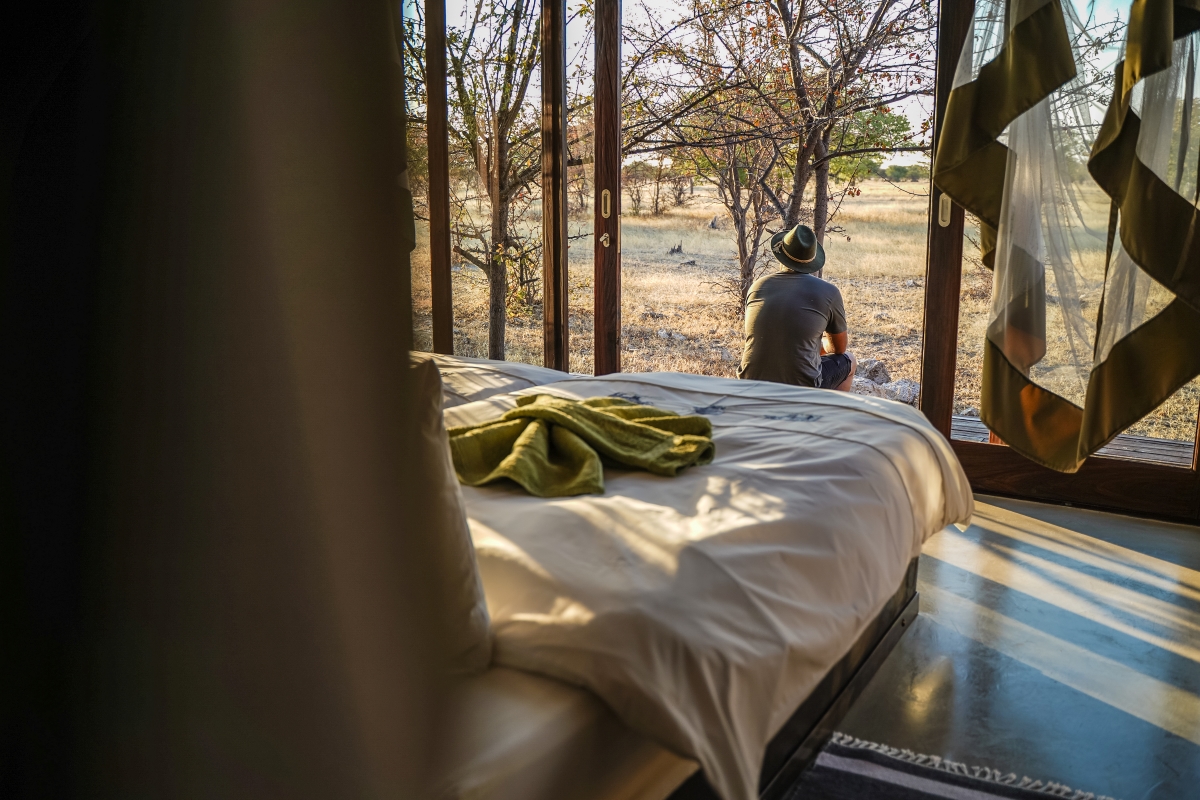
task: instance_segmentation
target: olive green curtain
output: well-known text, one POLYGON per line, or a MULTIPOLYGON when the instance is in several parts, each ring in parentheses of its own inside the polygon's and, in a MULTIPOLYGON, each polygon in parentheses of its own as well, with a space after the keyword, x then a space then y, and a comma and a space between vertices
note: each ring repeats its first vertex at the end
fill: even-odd
POLYGON ((1200 114, 1193 113, 1199 16, 1192 3, 1174 5, 1168 0, 1137 0, 1132 4, 1122 56, 1116 64, 1108 110, 1096 121, 1098 83, 1079 54, 1091 36, 1067 0, 980 0, 952 90, 935 160, 935 184, 980 220, 982 260, 994 270, 992 307, 985 342, 980 416, 992 431, 1030 460, 1064 472, 1076 472, 1086 457, 1150 412, 1200 372, 1200 243, 1196 237, 1200 132, 1200 114))

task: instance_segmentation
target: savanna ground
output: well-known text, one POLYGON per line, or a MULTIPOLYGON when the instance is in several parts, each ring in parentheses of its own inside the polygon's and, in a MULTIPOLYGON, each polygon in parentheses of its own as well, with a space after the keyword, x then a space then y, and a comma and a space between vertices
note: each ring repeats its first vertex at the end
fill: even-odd
MULTIPOLYGON (((622 370, 629 372, 673 371, 733 377, 739 364, 743 340, 742 324, 730 295, 719 284, 736 273, 736 250, 729 217, 710 187, 698 185, 688 204, 660 215, 632 215, 626 201, 622 237, 622 370), (682 245, 681 255, 669 252, 682 245)), ((850 332, 850 347, 860 359, 875 358, 885 363, 892 378, 919 380, 924 301, 924 281, 928 199, 923 185, 870 180, 861 184, 861 195, 846 199, 833 223, 845 232, 827 234, 825 278, 842 289, 850 332)), ((964 258, 955 413, 977 415, 984 335, 991 297, 991 274, 970 257, 964 258)), ((582 373, 593 372, 592 327, 593 314, 591 210, 572 218, 569 268, 570 370, 582 373)), ((456 263, 453 274, 455 354, 487 357, 487 281, 480 269, 456 263)), ((1200 381, 1192 382, 1128 432, 1169 439, 1191 440, 1195 433, 1200 381)), ((507 359, 542 364, 542 310, 535 306, 510 309, 506 339, 507 359)), ((413 291, 416 349, 431 348, 431 332, 427 231, 418 225, 418 249, 413 255, 413 291)), ((773 259, 767 253, 762 266, 772 270, 773 259)), ((967 242, 963 252, 973 254, 975 249, 967 242)))

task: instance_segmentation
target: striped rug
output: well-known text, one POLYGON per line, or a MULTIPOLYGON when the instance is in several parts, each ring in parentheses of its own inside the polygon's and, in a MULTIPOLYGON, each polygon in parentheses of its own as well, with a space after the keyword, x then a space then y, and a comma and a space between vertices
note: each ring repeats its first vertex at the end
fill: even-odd
POLYGON ((787 800, 865 800, 995 800, 1000 797, 1021 800, 1046 800, 1050 798, 1066 798, 1070 800, 1113 800, 1105 796, 1073 789, 1062 784, 1030 779, 987 767, 972 767, 933 756, 921 755, 835 733, 814 764, 800 778, 787 796, 787 800))

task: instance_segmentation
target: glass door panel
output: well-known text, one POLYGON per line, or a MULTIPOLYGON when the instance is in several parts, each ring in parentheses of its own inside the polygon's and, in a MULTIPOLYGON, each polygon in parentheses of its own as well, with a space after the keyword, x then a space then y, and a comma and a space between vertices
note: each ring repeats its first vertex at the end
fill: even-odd
POLYGON ((542 276, 540 54, 538 38, 541 0, 483 0, 483 6, 450 0, 445 6, 447 63, 446 93, 448 134, 444 142, 430 141, 427 133, 426 38, 424 1, 406 4, 406 42, 408 61, 411 173, 418 220, 418 246, 413 258, 414 337, 419 349, 431 346, 431 251, 448 236, 453 308, 454 354, 543 364, 541 284, 542 276), (430 230, 429 159, 432 149, 447 148, 449 192, 448 231, 430 230), (515 62, 520 65, 509 75, 507 65, 515 62), (513 19, 520 21, 511 37, 513 19))
MULTIPOLYGON (((622 367, 627 371, 679 371, 731 377, 738 373, 744 342, 744 302, 753 281, 782 268, 771 251, 771 236, 798 223, 813 227, 828 256, 821 276, 842 290, 849 328, 849 346, 862 364, 855 391, 916 403, 919 391, 929 182, 928 146, 934 62, 932 50, 915 51, 906 42, 931 40, 937 6, 878 7, 887 33, 846 79, 855 103, 843 103, 841 89, 829 89, 828 70, 838 70, 859 31, 854 20, 814 15, 787 31, 771 4, 698 6, 677 0, 648 5, 626 4, 624 14, 624 131, 622 267, 622 367), (797 37, 805 69, 802 89, 779 76, 790 74, 788 37, 797 37), (793 110, 811 99, 834 112, 819 122, 806 122, 793 110)), ((804 16, 803 4, 784 0, 783 5, 804 16)))
POLYGON ((452 263, 456 354, 477 357, 498 357, 491 327, 501 319, 504 327, 503 358, 542 366, 544 362, 541 292, 542 269, 541 166, 541 60, 538 40, 541 0, 483 0, 483 6, 461 0, 447 0, 448 41, 452 56, 449 98, 452 263), (510 63, 518 63, 508 87, 504 79, 510 63), (504 283, 504 291, 497 290, 493 284, 504 283), (513 32, 512 19, 521 20, 513 32))
MULTIPOLYGON (((1104 232, 1108 228, 1109 200, 1085 170, 1086 147, 1078 147, 1075 153, 1061 156, 1077 168, 1065 170, 1062 195, 1070 200, 1069 207, 1059 211, 1057 222, 1070 251, 1069 258, 1059 254, 1053 269, 1046 268, 1046 354, 1028 370, 1032 381, 1082 407, 1084 401, 1102 292, 1106 277, 1104 232)), ((993 274, 979 261, 979 233, 977 221, 968 217, 964 237, 952 436, 967 441, 998 443, 979 419, 980 393, 983 353, 992 310, 993 274)), ((1098 453, 1102 456, 1191 468, 1195 440, 1198 403, 1197 383, 1192 382, 1098 453)), ((1115 7, 1101 8, 1077 1, 1072 27, 1081 41, 1107 42, 1107 47, 1080 47, 1086 74, 1067 97, 1079 100, 1072 123, 1081 124, 1083 145, 1094 138, 1103 115, 1104 87, 1119 54, 1120 34, 1124 26, 1115 7)), ((1148 280, 1145 317, 1152 317, 1174 298, 1162 287, 1148 280)), ((1064 152, 1074 139, 1064 134, 1058 149, 1064 152)))
POLYGON ((425 32, 424 9, 422 2, 405 2, 403 10, 404 20, 405 96, 407 107, 407 130, 408 182, 413 198, 415 216, 416 246, 411 255, 411 281, 413 320, 413 350, 433 351, 432 316, 431 264, 429 227, 429 185, 426 84, 425 79, 425 32))
POLYGON ((587 2, 567 2, 567 76, 568 264, 567 286, 568 290, 569 368, 572 372, 590 374, 594 372, 594 299, 593 290, 594 256, 593 222, 595 134, 593 113, 594 67, 594 28, 587 2))

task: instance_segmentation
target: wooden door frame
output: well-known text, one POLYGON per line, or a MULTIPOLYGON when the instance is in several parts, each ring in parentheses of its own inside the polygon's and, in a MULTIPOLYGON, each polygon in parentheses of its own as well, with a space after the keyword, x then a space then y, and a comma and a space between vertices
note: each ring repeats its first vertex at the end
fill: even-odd
POLYGON ((566 0, 542 0, 541 46, 542 50, 542 93, 541 106, 543 246, 543 308, 544 366, 564 371, 569 371, 568 268, 567 147, 567 106, 566 93, 567 71, 566 40, 567 8, 566 0))
POLYGON ((595 142, 594 167, 594 374, 599 375, 621 372, 621 240, 620 236, 621 206, 621 0, 598 0, 595 4, 595 63, 594 114, 595 142))
POLYGON ((425 0, 426 110, 426 128, 429 178, 428 185, 432 319, 432 348, 434 353, 453 354, 453 313, 451 263, 450 202, 446 36, 446 0, 425 0))
MULTIPOLYGON (((1006 446, 950 439, 954 447, 976 491, 1190 522, 1200 522, 1200 473, 1195 462, 1187 469, 1092 456, 1073 476, 1059 473, 1032 463, 1006 446)), ((620 223, 621 196, 620 69, 621 0, 598 0, 596 5, 595 174, 595 374, 620 372, 621 294, 620 223), (601 195, 609 190, 607 205, 601 195)), ((565 0, 543 0, 542 186, 545 254, 544 279, 544 341, 546 366, 565 370, 568 366, 566 187, 565 0)), ((920 396, 919 407, 939 431, 950 438, 957 351, 964 219, 963 209, 953 204, 946 227, 937 222, 941 193, 933 187, 930 198, 920 396)), ((445 47, 445 0, 425 0, 431 206, 430 221, 434 351, 450 354, 453 349, 450 274, 449 179, 445 47), (443 193, 432 192, 440 182, 443 193)), ((939 134, 959 54, 973 15, 974 0, 942 0, 938 26, 938 59, 936 68, 934 142, 939 134)))
MULTIPOLYGON (((595 375, 620 372, 621 310, 621 98, 620 94, 621 0, 598 0, 596 7, 595 62, 594 261, 594 335, 595 375)), ((566 371, 569 367, 568 254, 567 209, 566 0, 543 0, 541 42, 543 63, 541 109, 543 228, 543 361, 545 366, 566 371)), ((453 321, 446 67, 445 0, 425 0, 426 44, 427 127, 430 177, 430 233, 433 352, 453 354, 453 321)))
MULTIPOLYGON (((975 491, 1059 504, 1080 506, 1193 523, 1200 521, 1200 476, 1195 455, 1189 469, 1092 456, 1076 474, 1063 474, 1033 463, 1004 445, 953 440, 951 434, 958 340, 964 220, 963 209, 954 203, 947 227, 939 224, 940 191, 931 187, 922 354, 920 407, 930 421, 952 444, 975 491)), ((974 0, 941 0, 938 33, 933 140, 936 146, 959 55, 973 16, 974 0)))

